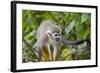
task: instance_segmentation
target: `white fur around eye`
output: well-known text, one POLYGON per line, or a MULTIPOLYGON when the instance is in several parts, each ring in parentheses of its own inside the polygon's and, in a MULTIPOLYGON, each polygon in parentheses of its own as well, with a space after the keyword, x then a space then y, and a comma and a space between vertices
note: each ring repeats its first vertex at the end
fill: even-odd
POLYGON ((56 36, 58 36, 58 33, 53 34, 56 36))
POLYGON ((54 33, 55 38, 56 37, 58 37, 62 34, 58 33, 54 33))

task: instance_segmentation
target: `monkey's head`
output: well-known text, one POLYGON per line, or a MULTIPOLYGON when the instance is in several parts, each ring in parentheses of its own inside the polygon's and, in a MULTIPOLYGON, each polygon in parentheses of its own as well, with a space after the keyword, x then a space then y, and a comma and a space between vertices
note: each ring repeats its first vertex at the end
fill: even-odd
POLYGON ((61 40, 61 31, 60 27, 54 25, 54 26, 49 27, 47 32, 46 33, 49 39, 49 40, 51 43, 52 44, 57 43, 55 44, 60 44, 61 40), (50 28, 50 29, 49 30, 49 28, 50 28))

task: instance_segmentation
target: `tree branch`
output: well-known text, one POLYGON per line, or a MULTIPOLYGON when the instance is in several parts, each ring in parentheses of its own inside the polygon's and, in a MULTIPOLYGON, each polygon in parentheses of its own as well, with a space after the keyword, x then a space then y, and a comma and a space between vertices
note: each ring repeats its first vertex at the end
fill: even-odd
POLYGON ((33 53, 34 53, 34 54, 38 60, 39 62, 39 60, 35 53, 36 52, 39 53, 39 52, 32 47, 24 38, 23 40, 27 47, 29 47, 30 51, 33 53), (34 52, 34 51, 35 51, 35 52, 34 52))

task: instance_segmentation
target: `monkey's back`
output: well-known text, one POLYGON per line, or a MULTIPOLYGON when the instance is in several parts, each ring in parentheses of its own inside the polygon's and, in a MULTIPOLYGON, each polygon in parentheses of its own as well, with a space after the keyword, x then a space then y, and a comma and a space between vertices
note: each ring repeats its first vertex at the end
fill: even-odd
POLYGON ((44 35, 45 33, 49 28, 54 26, 55 22, 51 20, 46 20, 42 22, 41 23, 38 29, 37 33, 37 37, 44 35))

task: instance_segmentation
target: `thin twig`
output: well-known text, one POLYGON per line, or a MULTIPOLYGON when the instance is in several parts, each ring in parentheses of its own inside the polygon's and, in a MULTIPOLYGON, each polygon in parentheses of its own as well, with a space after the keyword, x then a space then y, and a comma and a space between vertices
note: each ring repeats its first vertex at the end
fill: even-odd
MULTIPOLYGON (((39 51, 35 50, 24 38, 23 40, 24 42, 29 48, 32 52, 33 54, 34 52, 34 54, 38 60, 39 61, 41 61, 37 56, 35 53, 36 51, 39 55, 40 54, 39 51)), ((42 55, 44 58, 46 61, 46 57, 43 55, 42 55)))
POLYGON ((24 43, 28 46, 32 53, 34 53, 34 55, 35 55, 38 60, 39 62, 39 60, 35 53, 36 51, 38 54, 39 52, 32 47, 25 39, 23 39, 24 43), (35 51, 35 52, 34 52, 34 51, 35 51))

